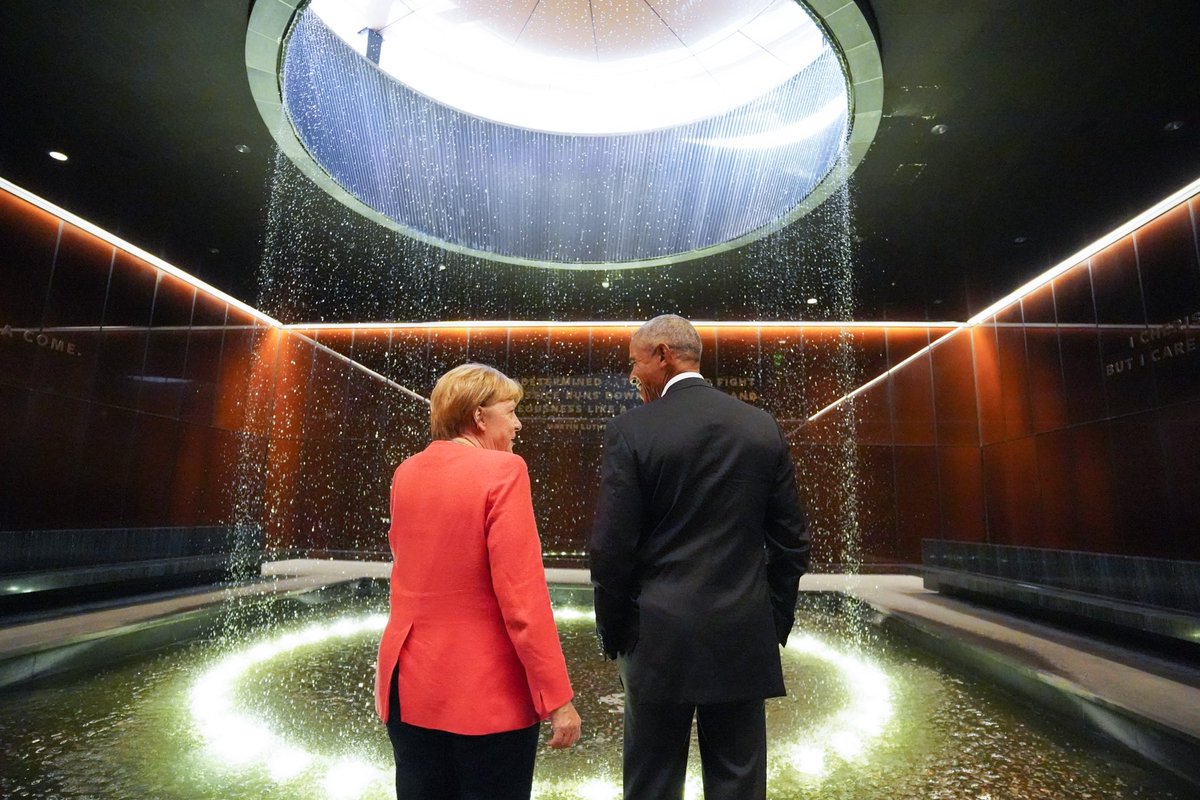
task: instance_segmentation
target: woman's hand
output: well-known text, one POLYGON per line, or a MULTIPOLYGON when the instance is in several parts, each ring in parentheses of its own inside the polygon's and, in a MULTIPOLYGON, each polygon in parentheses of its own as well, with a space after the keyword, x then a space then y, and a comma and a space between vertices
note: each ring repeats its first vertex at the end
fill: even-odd
POLYGON ((552 711, 549 716, 552 732, 547 746, 557 749, 564 749, 572 746, 579 740, 581 729, 581 720, 572 703, 568 701, 566 705, 552 711))

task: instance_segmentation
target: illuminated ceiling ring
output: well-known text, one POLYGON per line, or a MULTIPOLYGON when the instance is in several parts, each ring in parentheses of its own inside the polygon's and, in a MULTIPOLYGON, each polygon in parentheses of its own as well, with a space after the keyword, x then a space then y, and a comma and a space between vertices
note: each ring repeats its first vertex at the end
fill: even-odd
MULTIPOLYGON (((353 800, 373 788, 386 787, 392 778, 388 769, 353 757, 332 758, 308 751, 276 734, 266 723, 242 712, 234 700, 236 684, 249 669, 299 649, 337 639, 382 633, 388 619, 383 614, 372 614, 313 625, 261 641, 207 666, 189 690, 189 705, 193 727, 211 757, 229 767, 264 770, 275 783, 284 784, 297 780, 319 780, 332 800, 353 800)), ((784 652, 807 655, 836 668, 851 700, 821 725, 792 740, 774 741, 771 774, 788 773, 799 780, 819 782, 835 762, 852 763, 862 759, 873 741, 882 735, 893 714, 890 681, 878 666, 861 657, 835 649, 813 636, 792 636, 784 652)), ((621 796, 619 783, 603 776, 581 777, 574 786, 544 785, 541 790, 552 793, 568 787, 574 796, 612 800, 621 796)), ((575 608, 557 608, 554 613, 558 624, 594 621, 592 612, 575 608)), ((698 776, 690 775, 688 795, 697 794, 698 776)))
MULTIPOLYGON (((804 54, 805 35, 780 44, 772 59, 799 58, 799 72, 779 84, 779 75, 768 76, 769 91, 751 99, 731 89, 723 104, 746 101, 731 110, 704 100, 704 90, 690 93, 708 119, 656 113, 654 104, 643 101, 637 114, 657 129, 629 131, 611 120, 621 105, 604 106, 604 95, 575 106, 602 108, 578 128, 544 112, 532 118, 504 118, 505 103, 486 103, 451 91, 431 101, 418 78, 442 69, 409 70, 410 83, 383 79, 378 50, 373 62, 331 32, 334 26, 315 22, 307 0, 265 0, 254 4, 245 44, 248 77, 257 108, 282 151, 312 180, 345 205, 380 224, 447 249, 489 260, 553 268, 610 269, 675 263, 736 248, 792 223, 839 188, 867 151, 878 127, 882 102, 882 69, 873 32, 855 3, 844 0, 761 0, 753 4, 708 3, 707 8, 778 12, 801 18, 827 44, 812 65, 804 54), (422 127, 411 135, 387 129, 399 118, 422 127), (448 134, 462 137, 434 154, 428 143, 448 134), (467 144, 483 152, 473 161, 464 155, 467 144), (303 80, 314 69, 319 79, 303 80)), ((736 38, 746 50, 765 49, 770 27, 759 18, 745 28, 708 37, 718 43, 685 41, 688 58, 671 60, 658 54, 628 60, 671 77, 696 61, 710 80, 727 65, 725 87, 758 86, 725 44, 736 38), (757 22, 760 39, 747 46, 745 32, 757 22)), ((605 80, 626 90, 633 86, 621 60, 615 71, 603 63, 605 80)), ((571 79, 585 85, 595 75, 574 67, 571 79)), ((664 102, 688 83, 680 80, 659 96, 664 102)), ((433 3, 420 7, 454 9, 469 3, 433 3)), ((556 100, 543 106, 570 106, 556 100)))

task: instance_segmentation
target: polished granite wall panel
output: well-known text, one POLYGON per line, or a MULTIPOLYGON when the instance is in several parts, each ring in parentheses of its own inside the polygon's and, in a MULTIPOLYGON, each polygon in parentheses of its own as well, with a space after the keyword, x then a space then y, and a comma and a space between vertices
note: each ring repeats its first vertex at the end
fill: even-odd
MULTIPOLYGON (((4 192, 0 192, 0 275, 0 285, 5 288, 0 294, 0 325, 6 340, 12 340, 14 330, 17 336, 25 329, 40 327, 54 258, 63 226, 57 218, 4 192)), ((8 341, 9 346, 0 347, 0 374, 13 384, 25 385, 34 362, 29 349, 17 341, 8 341)))
POLYGON ((1107 395, 1105 387, 1105 366, 1101 358, 1098 326, 1083 324, 1059 325, 1059 347, 1065 387, 1064 406, 1066 411, 1067 425, 1088 423, 1104 418, 1107 412, 1107 395))
MULTIPOLYGON (((938 498, 940 517, 938 532, 932 535, 969 541, 986 541, 988 530, 984 499, 983 456, 979 446, 939 446, 936 451, 939 487, 938 498)), ((914 550, 908 549, 905 554, 911 554, 914 550)))
POLYGON ((1180 530, 1175 510, 1177 494, 1192 503, 1197 499, 1200 487, 1175 485, 1176 476, 1167 473, 1165 455, 1157 410, 1107 420, 1104 424, 1108 437, 1113 474, 1113 495, 1117 528, 1122 539, 1120 546, 1105 551, 1165 558, 1188 558, 1198 552, 1195 531, 1180 530))
POLYGON ((930 354, 926 352, 918 355, 890 376, 892 411, 892 423, 896 445, 919 445, 932 446, 936 444, 936 423, 933 396, 933 379, 930 354))
POLYGON ((1037 465, 1035 440, 1030 437, 1023 437, 983 447, 983 468, 982 473, 983 491, 988 529, 988 541, 1003 544, 1016 544, 1036 540, 1040 534, 1039 510, 1041 486, 1037 465))
POLYGON ((1107 406, 1104 385, 1104 364, 1100 353, 1099 330, 1093 298, 1092 270, 1090 262, 1084 262, 1052 281, 1058 330, 1059 355, 1065 391, 1063 402, 1066 414, 1066 424, 1076 424, 1100 419, 1105 415, 1107 406))
POLYGON ((111 279, 114 255, 112 247, 72 226, 64 224, 50 261, 51 267, 47 285, 38 307, 41 312, 38 324, 47 328, 66 326, 97 326, 102 323, 111 279))
POLYGON ((897 550, 903 563, 915 563, 914 554, 919 554, 921 540, 938 536, 942 528, 941 503, 942 484, 936 448, 907 445, 897 445, 892 448, 892 473, 896 519, 897 550))
POLYGON ((945 325, 919 326, 898 326, 886 328, 887 369, 896 368, 913 355, 924 350, 933 342, 938 340, 954 329, 955 325, 943 326, 945 325))
POLYGON ((1200 397, 1200 369, 1196 366, 1200 355, 1200 257, 1196 234, 1195 199, 1150 223, 1134 237, 1139 274, 1142 286, 1147 323, 1146 328, 1131 332, 1130 353, 1139 366, 1146 361, 1153 376, 1158 406, 1162 407, 1200 397))
MULTIPOLYGON (((871 375, 882 373, 931 339, 929 328, 857 328, 844 336, 836 328, 754 325, 700 328, 704 349, 701 370, 721 389, 774 413, 792 444, 805 497, 820 535, 819 552, 830 565, 852 556, 868 564, 913 563, 917 557, 920 535, 907 530, 903 541, 898 537, 892 430, 891 381, 885 379, 855 400, 858 444, 845 452, 848 420, 831 414, 828 425, 808 425, 806 417, 871 375), (846 552, 844 520, 852 504, 859 523, 860 554, 846 552)), ((439 374, 471 358, 491 364, 524 383, 526 394, 518 413, 525 424, 516 447, 529 464, 540 531, 546 553, 565 561, 582 558, 594 508, 604 425, 608 418, 640 402, 628 381, 628 342, 633 326, 548 325, 399 326, 370 329, 313 331, 322 343, 346 355, 364 352, 368 367, 426 396, 439 374)), ((932 407, 914 409, 924 429, 926 446, 933 447, 935 434, 932 407)), ((417 425, 398 454, 425 446, 427 434, 417 425)), ((303 471, 306 483, 320 478, 307 472, 335 470, 333 462, 310 460, 303 471)), ((929 524, 935 532, 941 525, 935 492, 929 524)), ((346 489, 346 479, 331 475, 327 479, 346 489)), ((933 398, 929 379, 923 389, 927 402, 933 398)), ((936 486, 937 456, 930 456, 936 486)), ((381 469, 390 477, 395 461, 381 469)), ((918 476, 927 487, 930 475, 918 476)))
POLYGON ((975 376, 971 337, 962 334, 949 337, 930 351, 934 402, 934 418, 937 444, 941 447, 956 447, 969 446, 977 448, 980 440, 980 431, 975 376))
MULTIPOLYGON (((890 380, 885 379, 870 387, 855 398, 855 440, 862 445, 890 446, 894 439, 894 420, 891 406, 892 388, 890 380)), ((887 373, 893 363, 891 358, 894 351, 891 342, 894 330, 883 328, 857 328, 856 333, 860 339, 858 350, 861 354, 861 366, 857 369, 862 383, 887 373)), ((797 385, 796 391, 802 391, 803 385, 797 385)))
MULTIPOLYGON (((920 538, 936 536, 1110 549, 1114 552, 1188 553, 1186 530, 1196 530, 1194 449, 1199 368, 1189 348, 1197 326, 1195 208, 1162 217, 988 320, 942 340, 946 326, 747 326, 704 329, 703 371, 723 388, 769 410, 781 420, 793 446, 814 520, 831 543, 844 533, 846 514, 855 511, 867 563, 915 562, 920 538), (851 388, 895 367, 883 380, 813 424, 807 418, 851 388), (845 465, 857 470, 855 502, 847 501, 845 465), (1134 525, 1154 525, 1158 530, 1141 537, 1134 525)), ((30 303, 59 314, 80 354, 69 362, 35 348, 27 359, 0 341, 1 385, 25 387, 0 396, 27 424, 33 397, 44 420, 62 399, 73 402, 72 423, 50 436, 23 487, 86 448, 79 486, 64 492, 71 514, 115 517, 159 507, 167 515, 194 521, 231 507, 221 486, 242 485, 260 493, 261 514, 270 515, 274 542, 299 548, 374 549, 386 524, 386 484, 394 464, 427 440, 426 409, 304 340, 287 344, 239 310, 211 303, 117 249, 95 248, 51 219, 0 229, 14 250, 43 254, 27 274, 45 277, 30 303), (168 489, 129 496, 128 485, 151 471, 128 454, 152 437, 190 455, 171 466, 168 489), (264 464, 261 476, 236 464, 264 464), (57 292, 71 301, 45 305, 57 292)), ((472 358, 492 363, 529 382, 520 448, 528 457, 548 551, 579 553, 590 521, 604 419, 638 401, 626 381, 629 327, 568 325, 495 327, 466 325, 316 332, 315 340, 424 395, 445 369, 472 358), (571 377, 597 378, 603 398, 588 411, 588 388, 563 381, 571 377)), ((148 442, 149 460, 163 477, 163 448, 148 442)), ((27 311, 5 296, 0 306, 14 320, 27 311)), ((3 436, 19 439, 22 428, 10 423, 3 436)), ((830 543, 823 552, 835 562, 839 551, 830 543)))
POLYGON ((802 333, 801 354, 806 373, 804 382, 791 390, 801 394, 801 414, 806 417, 825 407, 859 386, 867 377, 860 359, 862 355, 854 340, 853 331, 834 328, 812 327, 802 333))
MULTIPOLYGON (((1200 277, 1194 201, 1175 208, 1068 270, 973 328, 974 360, 983 455, 983 503, 987 542, 1165 558, 1198 559, 1200 547, 1194 536, 1200 493, 1194 443, 1197 439, 1196 399, 1200 398, 1200 352, 1196 344, 1200 322, 1200 277)), ((941 470, 942 492, 959 492, 970 478, 958 479, 959 472, 941 470)), ((940 538, 969 540, 975 537, 945 529, 940 538)))
POLYGON ((1134 241, 1131 235, 1113 244, 1092 258, 1092 279, 1099 329, 1098 333, 1103 367, 1106 416, 1111 417, 1153 408, 1158 403, 1152 369, 1147 369, 1143 359, 1129 339, 1148 327, 1134 241))
MULTIPOLYGON (((303 514, 306 497, 302 487, 305 441, 304 423, 312 364, 312 350, 303 339, 272 331, 261 342, 257 364, 263 367, 252 378, 252 389, 247 396, 254 405, 249 409, 248 426, 262 436, 266 443, 266 468, 263 475, 262 513, 270 541, 283 543, 287 546, 307 541, 310 536, 314 543, 321 540, 311 528, 320 524, 318 520, 310 520, 303 514)), ((337 472, 309 473, 311 477, 333 475, 337 472)), ((318 487, 328 483, 327 479, 310 481, 318 487)))
POLYGON ((1026 347, 1024 322, 1021 307, 1018 303, 994 316, 995 335, 997 340, 1000 390, 1004 425, 1004 440, 1010 440, 1031 434, 1033 430, 1032 399, 1030 393, 1028 361, 1028 351, 1026 347))
POLYGON ((303 407, 303 426, 299 433, 300 444, 295 529, 304 533, 306 547, 386 551, 386 515, 391 472, 383 462, 390 437, 381 415, 391 390, 382 393, 376 380, 327 350, 314 349, 307 377, 309 388, 303 407), (377 419, 378 425, 348 425, 350 397, 356 398, 356 414, 377 419), (352 547, 343 547, 342 542, 349 537, 352 547), (337 476, 337 480, 320 479, 324 476, 337 476))
POLYGON ((853 500, 858 529, 858 537, 849 537, 840 545, 846 552, 836 552, 829 562, 835 564, 841 559, 847 562, 847 566, 863 569, 887 569, 910 562, 910 543, 898 534, 895 483, 892 471, 894 465, 892 447, 888 445, 862 445, 854 449, 854 457, 859 478, 857 486, 848 494, 853 500))
POLYGON ((1037 538, 1038 546, 1067 549, 1080 546, 1087 541, 1090 550, 1112 551, 1120 547, 1110 455, 1106 440, 1093 425, 1061 429, 1040 435, 1035 440, 1039 494, 1040 531, 1037 538))
POLYGON ((1021 302, 1029 376, 1032 420, 1035 433, 1060 429, 1069 423, 1065 399, 1067 389, 1063 373, 1054 287, 1054 283, 1049 283, 1023 297, 1021 302))
POLYGON ((218 391, 221 381, 221 372, 224 332, 221 325, 192 325, 188 333, 187 346, 187 357, 180 375, 181 380, 178 413, 179 420, 194 426, 210 426, 214 424, 218 391))
MULTIPOLYGON (((72 363, 15 359, 33 374, 23 386, 8 384, 7 404, 25 413, 4 435, 37 454, 20 468, 26 483, 10 483, 7 491, 40 487, 25 505, 5 503, 6 522, 13 526, 194 524, 247 517, 266 522, 272 543, 284 548, 377 550, 385 530, 387 484, 394 464, 423 445, 427 432, 426 407, 381 384, 298 334, 275 331, 128 254, 55 222, 33 240, 48 264, 43 290, 70 298, 53 307, 56 324, 95 341, 72 363), (43 502, 48 485, 65 501, 56 507, 43 502)), ((540 391, 543 406, 523 435, 544 516, 547 549, 578 552, 590 521, 604 418, 638 402, 627 380, 627 330, 552 325, 543 330, 475 328, 320 334, 322 344, 372 362, 379 372, 426 395, 439 374, 467 358, 500 361, 515 375, 549 378, 549 384, 528 386, 531 409, 540 391), (600 387, 561 385, 564 375, 598 379, 600 387)), ((756 324, 737 329, 704 329, 704 369, 726 390, 757 404, 771 403, 794 434, 817 406, 852 388, 864 373, 885 369, 892 352, 912 352, 905 340, 929 340, 929 332, 852 331, 788 329, 768 343, 756 324), (777 364, 802 380, 777 383, 768 396, 765 378, 777 364)), ((872 520, 871 545, 895 552, 889 503, 874 487, 892 488, 890 473, 885 481, 864 481, 862 491, 872 499, 862 518, 872 520)), ((876 440, 886 439, 893 422, 886 403, 879 403, 873 416, 876 440)), ((860 448, 854 460, 867 465, 889 462, 879 451, 860 448)), ((818 497, 828 484, 847 489, 837 475, 812 489, 818 497)), ((13 236, 29 237, 30 227, 17 225, 13 236)))
MULTIPOLYGON (((1175 488, 1171 499, 1175 513, 1175 524, 1181 542, 1190 542, 1200 530, 1200 501, 1197 497, 1196 487, 1200 487, 1200 458, 1197 451, 1200 447, 1200 399, 1165 407, 1157 412, 1160 437, 1163 449, 1163 476, 1169 476, 1169 484, 1175 488)), ((1186 557, 1195 559, 1197 551, 1195 547, 1188 547, 1186 557)))
MULTIPOLYGON (((279 549, 335 556, 354 554, 385 558, 387 550, 388 498, 391 475, 397 462, 423 447, 428 438, 428 410, 423 402, 410 398, 342 355, 358 349, 386 362, 387 352, 371 345, 372 336, 350 331, 322 334, 321 341, 290 332, 272 331, 261 342, 258 364, 272 364, 252 375, 252 385, 262 381, 261 388, 252 391, 258 407, 250 409, 251 429, 261 429, 265 447, 262 481, 262 515, 270 543, 279 549)), ((381 341, 385 347, 391 338, 385 335, 381 341)))
POLYGON ((1151 325, 1159 325, 1186 318, 1195 313, 1194 299, 1200 296, 1200 260, 1193 231, 1193 211, 1190 204, 1183 204, 1148 224, 1134 236, 1135 251, 1147 319, 1151 325))
POLYGON ((969 328, 965 334, 971 338, 978 418, 981 444, 990 444, 1005 440, 1005 417, 999 365, 1000 353, 995 324, 981 324, 969 328))
MULTIPOLYGON (((188 422, 210 425, 215 381, 196 381, 188 372, 192 321, 197 302, 197 290, 105 241, 5 193, 0 193, 0 236, 8 246, 1 259, 6 283, 0 302, 6 334, 0 337, 0 380, 6 395, 22 397, 21 412, 8 417, 2 431, 6 480, 0 510, 0 529, 168 525, 177 496, 195 496, 194 487, 184 487, 178 458, 185 397, 208 396, 209 414, 196 416, 197 403, 187 404, 188 422)), ((224 320, 226 304, 209 301, 224 320)))
MULTIPOLYGON (((131 580, 179 579, 213 569, 214 560, 180 555, 178 564, 149 566, 151 560, 173 559, 172 536, 203 537, 203 529, 223 531, 229 504, 215 502, 208 476, 189 471, 212 447, 215 431, 182 422, 191 321, 197 295, 195 289, 93 235, 5 193, 0 193, 0 394, 5 406, 0 423, 0 529, 6 550, 33 535, 50 563, 6 563, 5 574, 20 576, 3 586, 20 586, 22 592, 51 591, 131 580), (88 540, 127 565, 114 568, 89 566, 99 551, 88 540), (195 460, 180 458, 184 447, 195 460)), ((197 539, 191 553, 201 552, 209 541, 197 539)), ((214 385, 200 388, 212 398, 214 385)))
POLYGON ((299 335, 268 327, 262 320, 102 239, 8 194, 0 192, 0 327, 0 531, 122 531, 243 527, 250 531, 269 521, 275 546, 327 546, 367 528, 377 540, 386 528, 386 466, 401 457, 384 433, 400 419, 406 440, 413 437, 412 421, 394 409, 398 395, 424 419, 424 406, 299 335), (364 468, 369 478, 330 484, 330 476, 353 476, 364 468))

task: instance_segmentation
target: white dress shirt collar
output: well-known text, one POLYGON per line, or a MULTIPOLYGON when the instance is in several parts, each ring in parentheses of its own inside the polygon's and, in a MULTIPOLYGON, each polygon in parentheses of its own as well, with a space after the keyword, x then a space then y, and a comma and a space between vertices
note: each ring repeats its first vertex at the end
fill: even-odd
POLYGON ((672 385, 682 380, 690 378, 698 378, 703 379, 703 377, 700 373, 693 371, 688 371, 677 374, 667 381, 662 391, 661 395, 664 396, 672 385))

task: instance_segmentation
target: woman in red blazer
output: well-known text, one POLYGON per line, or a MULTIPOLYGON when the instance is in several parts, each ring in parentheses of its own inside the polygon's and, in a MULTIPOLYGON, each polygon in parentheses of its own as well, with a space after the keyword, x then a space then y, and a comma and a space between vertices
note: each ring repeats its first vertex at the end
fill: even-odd
POLYGON ((471 798, 529 800, 540 720, 551 720, 551 747, 570 747, 579 737, 580 725, 549 601, 525 461, 511 452, 513 439, 522 426, 514 410, 523 393, 520 385, 491 367, 466 363, 440 377, 431 395, 431 445, 398 466, 393 479, 389 539, 393 557, 390 616, 378 652, 375 707, 387 726, 395 754, 397 795, 400 800, 471 798))

